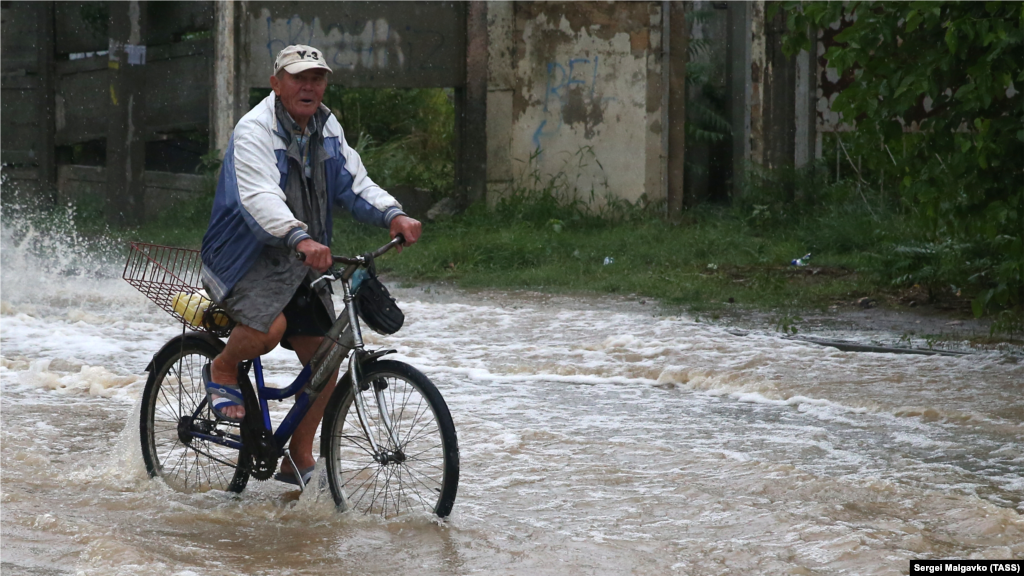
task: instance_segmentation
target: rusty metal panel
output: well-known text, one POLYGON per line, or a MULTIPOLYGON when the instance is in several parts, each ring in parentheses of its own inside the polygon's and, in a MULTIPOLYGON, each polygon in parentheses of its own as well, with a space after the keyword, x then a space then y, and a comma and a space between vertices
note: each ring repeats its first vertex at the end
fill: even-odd
MULTIPOLYGON (((209 58, 212 48, 210 40, 200 40, 153 48, 146 66, 146 132, 150 134, 206 128, 209 116, 209 58)), ((106 133, 106 121, 110 84, 107 72, 107 55, 62 62, 57 66, 57 145, 77 143, 104 137, 106 133)))
POLYGON ((2 59, 0 59, 0 68, 4 74, 20 71, 35 73, 38 67, 38 46, 37 7, 31 2, 3 2, 4 6, 0 12, 0 30, 0 50, 2 50, 2 59))
POLYGON ((185 57, 178 57, 151 61, 147 66, 146 89, 146 128, 148 132, 168 132, 206 127, 209 119, 209 76, 210 60, 207 55, 213 51, 206 41, 207 52, 185 57))
MULTIPOLYGON (((56 54, 84 53, 107 50, 109 10, 106 2, 55 2, 55 28, 56 54)), ((143 2, 148 18, 144 44, 154 46, 178 42, 185 33, 212 30, 213 7, 211 2, 143 2)))
POLYGON ((281 49, 290 44, 307 44, 321 49, 333 71, 330 82, 352 87, 456 87, 465 85, 465 3, 458 2, 249 2, 247 18, 249 63, 247 83, 254 87, 268 87, 274 59, 281 49))
POLYGON ((38 79, 33 77, 15 77, 14 79, 4 78, 2 93, 0 100, 0 113, 4 120, 3 129, 0 133, 3 162, 11 164, 27 164, 37 162, 38 148, 41 142, 39 136, 40 130, 39 113, 36 101, 39 94, 38 79))
POLYGON ((19 165, 19 166, 36 164, 38 155, 35 148, 23 148, 25 141, 31 142, 35 139, 38 132, 31 126, 6 126, 2 133, 2 160, 3 164, 19 165))
POLYGON ((0 4, 0 164, 35 164, 39 155, 43 125, 39 120, 40 102, 44 100, 43 86, 39 76, 38 27, 42 5, 32 0, 9 0, 0 4))
POLYGON ((31 90, 40 89, 42 85, 41 77, 36 75, 28 75, 17 73, 0 77, 0 85, 5 90, 31 90))
MULTIPOLYGON (((0 106, 4 121, 4 129, 10 126, 30 125, 37 126, 38 107, 36 101, 40 87, 40 81, 38 77, 27 76, 3 77, 2 90, 3 97, 0 106)), ((6 142, 7 133, 4 137, 6 142)))
MULTIPOLYGON (((72 144, 103 137, 106 131, 109 84, 106 68, 106 55, 89 59, 94 69, 70 74, 62 74, 62 66, 58 67, 56 90, 56 145, 72 144)), ((82 66, 81 61, 76 61, 76 66, 82 66)))

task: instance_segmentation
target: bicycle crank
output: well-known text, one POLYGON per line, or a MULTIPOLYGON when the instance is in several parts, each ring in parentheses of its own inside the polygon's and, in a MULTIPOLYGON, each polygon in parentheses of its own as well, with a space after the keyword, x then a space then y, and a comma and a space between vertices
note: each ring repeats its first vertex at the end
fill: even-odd
POLYGON ((270 479, 277 468, 282 452, 271 431, 266 429, 263 422, 263 417, 259 402, 248 376, 249 362, 239 363, 238 374, 238 383, 241 390, 246 411, 240 426, 240 434, 242 438, 242 442, 249 456, 249 460, 246 464, 252 477, 260 481, 270 479))

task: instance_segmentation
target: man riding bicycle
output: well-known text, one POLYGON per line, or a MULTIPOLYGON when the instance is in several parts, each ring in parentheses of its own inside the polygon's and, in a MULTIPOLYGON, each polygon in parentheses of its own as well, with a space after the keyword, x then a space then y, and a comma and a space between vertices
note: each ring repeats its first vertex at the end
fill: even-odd
MULTIPOLYGON (((202 244, 203 283, 210 296, 237 322, 223 351, 202 371, 211 406, 218 418, 238 423, 244 415, 243 400, 237 384, 237 364, 273 350, 278 344, 294 350, 303 366, 308 363, 336 317, 328 282, 313 291, 308 284, 331 266, 332 208, 341 205, 359 221, 389 228, 392 239, 402 233, 408 246, 418 241, 422 224, 404 214, 398 202, 369 178, 358 154, 347 144, 339 122, 322 102, 330 70, 318 49, 292 44, 279 52, 270 81, 273 92, 239 121, 226 151, 218 183, 209 227, 202 244), (305 254, 304 262, 294 258, 295 251, 305 254)), ((313 440, 337 377, 336 372, 293 434, 288 448, 297 470, 285 459, 277 479, 295 484, 310 479, 315 463, 312 453, 313 440)))

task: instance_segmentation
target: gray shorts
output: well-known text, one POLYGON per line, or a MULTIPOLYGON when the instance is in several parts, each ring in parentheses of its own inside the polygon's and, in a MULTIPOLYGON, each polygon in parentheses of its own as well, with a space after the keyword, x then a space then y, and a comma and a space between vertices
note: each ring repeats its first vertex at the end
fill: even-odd
MULTIPOLYGON (((308 283, 317 277, 316 272, 295 259, 290 249, 266 246, 250 270, 242 277, 223 301, 219 303, 236 322, 266 333, 277 316, 281 314, 292 299, 301 284, 308 283)), ((319 299, 331 321, 336 317, 330 291, 322 284, 316 295, 319 299)))

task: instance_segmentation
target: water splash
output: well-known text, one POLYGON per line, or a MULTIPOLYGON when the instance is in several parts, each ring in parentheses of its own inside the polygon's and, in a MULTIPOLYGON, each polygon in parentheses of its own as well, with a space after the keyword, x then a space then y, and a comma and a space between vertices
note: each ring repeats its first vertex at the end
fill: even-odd
POLYGON ((94 236, 83 234, 73 206, 40 209, 21 204, 11 203, 0 206, 0 270, 2 274, 2 314, 24 313, 33 316, 47 313, 54 307, 66 308, 70 306, 87 307, 90 302, 103 302, 109 304, 111 299, 129 302, 140 302, 128 285, 119 280, 123 269, 126 251, 121 240, 108 230, 94 236))

